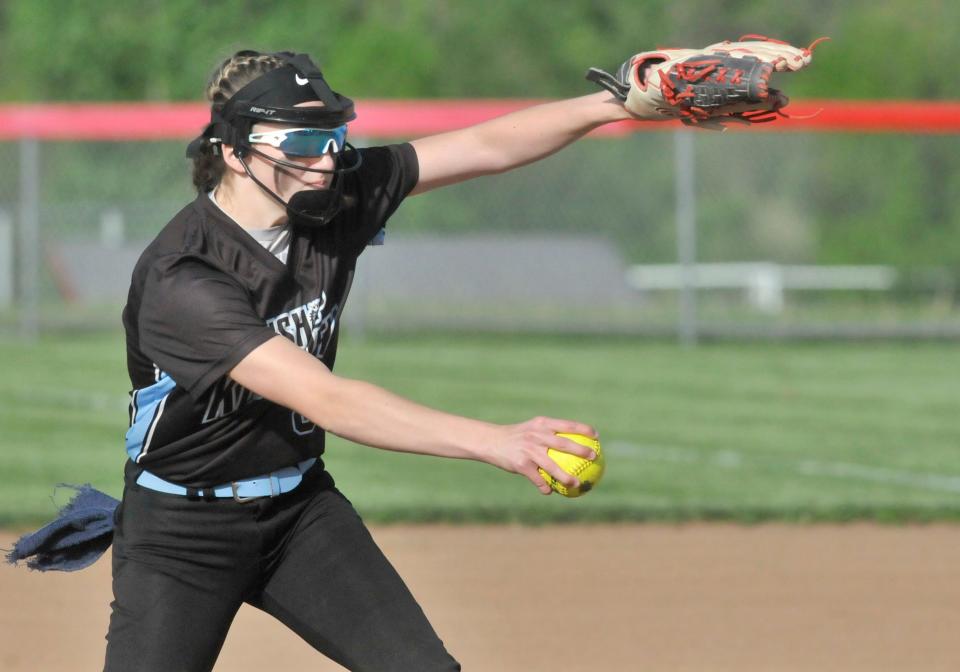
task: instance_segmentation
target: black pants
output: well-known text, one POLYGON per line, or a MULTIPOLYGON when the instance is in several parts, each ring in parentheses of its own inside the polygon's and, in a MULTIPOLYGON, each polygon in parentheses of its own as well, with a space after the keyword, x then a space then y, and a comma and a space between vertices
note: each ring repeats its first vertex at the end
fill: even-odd
POLYGON ((315 468, 295 491, 276 498, 264 498, 242 503, 228 499, 205 501, 155 492, 128 483, 118 512, 113 547, 113 600, 105 667, 108 672, 124 670, 173 672, 211 670, 239 606, 246 602, 273 615, 322 653, 350 670, 377 672, 420 672, 461 669, 448 653, 405 584, 377 546, 350 503, 332 485, 328 475, 315 468))

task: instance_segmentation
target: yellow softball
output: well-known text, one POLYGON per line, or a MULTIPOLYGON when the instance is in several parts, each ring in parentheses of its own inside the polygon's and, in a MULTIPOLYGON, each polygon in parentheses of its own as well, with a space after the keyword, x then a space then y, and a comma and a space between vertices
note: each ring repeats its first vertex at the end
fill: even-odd
POLYGON ((605 459, 598 440, 580 434, 564 433, 557 433, 558 436, 567 438, 579 444, 593 449, 596 454, 595 460, 590 460, 558 450, 548 448, 548 456, 552 459, 566 472, 577 477, 580 482, 580 486, 575 488, 569 488, 556 480, 543 469, 539 469, 539 473, 554 491, 566 497, 578 497, 594 488, 601 481, 605 468, 605 459))

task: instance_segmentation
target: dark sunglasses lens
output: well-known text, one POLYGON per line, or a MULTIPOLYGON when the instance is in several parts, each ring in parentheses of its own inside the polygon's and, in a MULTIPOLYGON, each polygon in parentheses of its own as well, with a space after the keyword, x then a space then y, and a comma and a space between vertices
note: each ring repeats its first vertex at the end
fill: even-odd
POLYGON ((331 151, 335 153, 341 151, 344 145, 346 134, 346 127, 334 130, 320 129, 303 129, 289 133, 281 143, 280 148, 286 155, 297 157, 311 157, 322 156, 331 151))

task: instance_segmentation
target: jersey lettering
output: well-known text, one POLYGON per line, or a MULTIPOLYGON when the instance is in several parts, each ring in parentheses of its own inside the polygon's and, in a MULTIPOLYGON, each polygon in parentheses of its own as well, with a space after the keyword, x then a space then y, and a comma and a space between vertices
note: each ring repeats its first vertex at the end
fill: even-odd
POLYGON ((335 330, 340 306, 336 303, 327 310, 327 293, 322 291, 320 297, 298 307, 267 320, 266 324, 278 334, 287 337, 305 351, 319 358, 324 356, 331 342, 335 330))
POLYGON ((295 411, 291 411, 291 415, 293 430, 296 434, 303 436, 311 433, 316 429, 316 425, 306 417, 300 414, 295 411))
MULTIPOLYGON (((327 297, 325 292, 321 292, 321 296, 296 308, 269 319, 265 322, 278 334, 290 339, 302 349, 318 358, 322 359, 332 341, 339 310, 339 304, 335 304, 326 312, 327 297)), ((263 398, 226 377, 213 386, 209 394, 204 415, 201 422, 207 424, 234 413, 249 403, 263 398)), ((293 431, 299 435, 305 435, 314 431, 316 425, 296 412, 292 412, 293 431)))
POLYGON ((211 390, 204 415, 201 421, 203 425, 235 412, 248 402, 262 399, 262 397, 243 387, 231 379, 225 377, 216 383, 211 390))

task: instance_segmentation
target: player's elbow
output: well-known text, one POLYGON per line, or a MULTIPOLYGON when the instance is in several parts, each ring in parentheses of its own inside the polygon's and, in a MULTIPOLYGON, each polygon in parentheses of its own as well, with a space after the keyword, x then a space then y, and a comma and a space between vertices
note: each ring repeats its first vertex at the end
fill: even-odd
POLYGON ((500 174, 508 171, 517 166, 518 162, 517 158, 513 156, 509 148, 500 144, 493 142, 481 145, 476 158, 478 171, 480 174, 487 175, 500 174))
POLYGON ((342 435, 352 423, 352 417, 356 415, 357 395, 355 391, 357 381, 339 377, 329 372, 324 376, 307 376, 301 382, 302 387, 293 394, 287 406, 296 411, 324 429, 338 435, 342 435))
POLYGON ((285 338, 278 336, 269 340, 252 351, 230 371, 229 376, 243 387, 268 400, 296 411, 322 427, 328 420, 329 410, 342 394, 339 390, 343 380, 334 375, 320 360, 305 352, 285 338))

